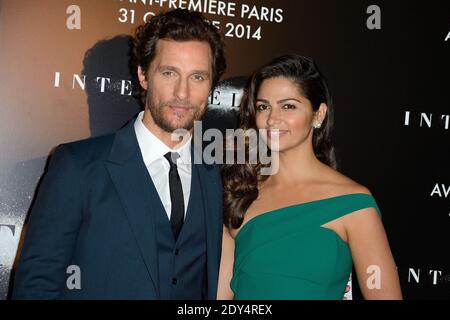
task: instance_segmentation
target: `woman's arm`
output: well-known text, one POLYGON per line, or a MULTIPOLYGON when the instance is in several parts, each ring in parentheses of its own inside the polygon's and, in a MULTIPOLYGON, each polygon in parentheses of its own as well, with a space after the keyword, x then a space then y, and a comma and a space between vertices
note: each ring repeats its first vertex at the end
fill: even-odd
POLYGON ((220 300, 229 300, 233 299, 234 295, 231 289, 230 284, 233 274, 234 255, 234 251, 235 245, 234 240, 230 234, 229 230, 224 226, 223 232, 222 247, 221 260, 220 264, 219 277, 217 299, 220 300))
POLYGON ((365 299, 382 299, 387 300, 402 299, 402 295, 397 270, 383 225, 377 211, 373 208, 368 208, 360 210, 349 215, 346 224, 346 229, 357 276, 361 291, 365 299))

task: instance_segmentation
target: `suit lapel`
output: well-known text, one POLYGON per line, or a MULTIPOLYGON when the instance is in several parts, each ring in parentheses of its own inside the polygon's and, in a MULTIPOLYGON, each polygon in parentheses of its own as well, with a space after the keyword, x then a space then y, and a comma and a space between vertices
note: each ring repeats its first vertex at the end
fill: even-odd
POLYGON ((151 212, 155 203, 160 203, 157 192, 152 192, 151 187, 154 187, 144 163, 137 141, 134 130, 134 119, 130 123, 116 133, 115 139, 108 159, 105 164, 109 172, 114 185, 118 193, 142 256, 154 285, 155 291, 159 294, 158 265, 158 260, 154 218, 151 212))

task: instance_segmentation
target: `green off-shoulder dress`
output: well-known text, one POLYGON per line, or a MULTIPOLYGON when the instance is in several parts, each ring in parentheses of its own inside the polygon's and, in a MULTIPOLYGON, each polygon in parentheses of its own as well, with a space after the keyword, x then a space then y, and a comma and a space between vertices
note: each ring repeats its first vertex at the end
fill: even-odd
POLYGON ((235 239, 235 257, 231 287, 234 293, 234 299, 284 299, 288 300, 299 299, 316 299, 320 300, 331 299, 342 300, 352 267, 352 257, 348 244, 341 239, 334 231, 320 226, 329 222, 361 209, 373 207, 381 215, 375 200, 371 195, 359 193, 340 196, 294 205, 261 214, 248 221, 241 229, 235 239))

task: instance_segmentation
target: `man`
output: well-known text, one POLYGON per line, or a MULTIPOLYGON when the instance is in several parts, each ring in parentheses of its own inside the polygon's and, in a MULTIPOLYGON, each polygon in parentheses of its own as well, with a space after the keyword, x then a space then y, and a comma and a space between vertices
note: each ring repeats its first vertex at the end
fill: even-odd
POLYGON ((217 30, 198 13, 181 10, 175 10, 154 17, 146 24, 138 28, 135 40, 135 55, 145 109, 138 117, 114 134, 59 146, 55 152, 31 213, 30 220, 16 275, 13 298, 22 299, 215 299, 216 295, 222 231, 222 189, 218 170, 214 166, 193 163, 194 149, 191 142, 194 121, 202 117, 210 92, 223 73, 226 65, 222 40, 217 30), (172 132, 178 129, 187 130, 182 142, 173 139, 172 132))

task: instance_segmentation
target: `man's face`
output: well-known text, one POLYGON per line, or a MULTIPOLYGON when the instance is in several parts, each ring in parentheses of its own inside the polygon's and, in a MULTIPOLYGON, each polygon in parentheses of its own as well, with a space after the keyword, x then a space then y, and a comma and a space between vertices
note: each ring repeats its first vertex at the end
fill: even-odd
POLYGON ((141 68, 137 71, 142 88, 147 89, 146 107, 150 112, 155 124, 165 131, 170 133, 177 129, 191 130, 195 121, 201 119, 205 110, 212 83, 212 52, 208 43, 199 41, 187 41, 159 40, 156 46, 156 54, 145 77, 141 68))

